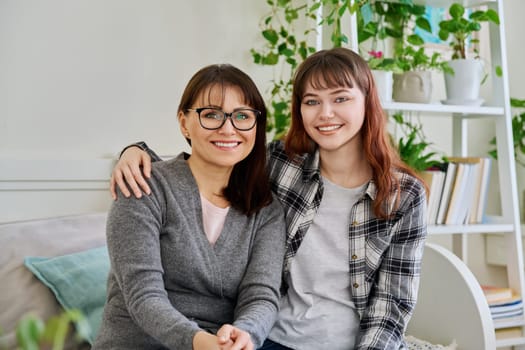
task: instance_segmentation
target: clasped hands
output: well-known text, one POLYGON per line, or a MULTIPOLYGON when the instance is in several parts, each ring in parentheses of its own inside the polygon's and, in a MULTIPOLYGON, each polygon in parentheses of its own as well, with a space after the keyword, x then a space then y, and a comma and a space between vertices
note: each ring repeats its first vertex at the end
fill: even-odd
POLYGON ((255 350, 250 336, 247 332, 228 324, 226 324, 219 329, 216 335, 214 335, 204 331, 200 331, 196 333, 193 339, 193 350, 255 350))

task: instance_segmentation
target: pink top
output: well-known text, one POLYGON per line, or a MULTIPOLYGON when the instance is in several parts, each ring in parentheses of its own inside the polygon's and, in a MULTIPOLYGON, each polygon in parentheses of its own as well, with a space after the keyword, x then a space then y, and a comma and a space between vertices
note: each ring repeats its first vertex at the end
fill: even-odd
POLYGON ((204 230, 210 244, 214 245, 218 238, 222 230, 229 207, 223 208, 218 207, 213 204, 209 201, 201 194, 200 196, 202 205, 203 221, 204 230))

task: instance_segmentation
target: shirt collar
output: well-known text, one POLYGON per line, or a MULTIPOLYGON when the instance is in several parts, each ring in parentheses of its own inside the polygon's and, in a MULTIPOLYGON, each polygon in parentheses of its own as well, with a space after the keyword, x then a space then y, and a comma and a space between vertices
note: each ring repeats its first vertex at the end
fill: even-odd
POLYGON ((314 152, 315 153, 310 153, 305 155, 303 170, 303 181, 308 182, 314 180, 318 181, 320 178, 320 167, 319 154, 319 150, 317 147, 314 152))

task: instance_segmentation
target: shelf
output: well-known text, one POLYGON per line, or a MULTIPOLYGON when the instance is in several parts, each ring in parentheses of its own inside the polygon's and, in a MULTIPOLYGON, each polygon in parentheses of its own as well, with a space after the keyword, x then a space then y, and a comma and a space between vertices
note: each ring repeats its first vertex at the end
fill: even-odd
POLYGON ((516 319, 498 323, 494 328, 496 329, 500 329, 513 327, 522 326, 525 324, 525 320, 522 318, 520 319, 516 319))
POLYGON ((500 217, 488 217, 485 222, 480 224, 458 225, 429 225, 427 229, 429 234, 468 234, 491 233, 499 233, 508 232, 512 233, 515 229, 514 224, 506 222, 500 217))
POLYGON ((416 0, 415 3, 417 4, 430 6, 435 7, 440 7, 447 8, 453 3, 457 2, 462 4, 466 7, 474 7, 488 4, 498 2, 495 0, 440 0, 416 0))
POLYGON ((505 112, 503 107, 489 106, 476 106, 454 105, 446 105, 439 103, 430 103, 426 104, 412 103, 386 102, 388 103, 382 103, 384 110, 392 110, 435 113, 444 114, 448 114, 452 113, 457 114, 463 114, 467 117, 476 117, 481 115, 486 116, 495 116, 499 115, 504 116, 505 112))
MULTIPOLYGON (((518 338, 510 338, 506 339, 496 340, 496 345, 498 348, 505 347, 511 347, 517 345, 525 345, 525 337, 520 337, 518 338)), ((521 326, 521 323, 520 325, 517 326, 521 326)))

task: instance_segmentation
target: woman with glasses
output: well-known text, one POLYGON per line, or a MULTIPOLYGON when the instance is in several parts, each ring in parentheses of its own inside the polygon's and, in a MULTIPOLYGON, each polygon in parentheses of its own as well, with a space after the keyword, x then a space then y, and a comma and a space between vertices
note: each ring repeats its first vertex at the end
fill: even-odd
MULTIPOLYGON (((319 51, 308 57, 297 69, 293 84, 291 126, 284 142, 273 142, 268 146, 270 179, 274 191, 284 207, 287 227, 287 243, 284 270, 284 290, 276 323, 262 349, 338 350, 363 349, 400 349, 405 347, 403 335, 416 303, 421 262, 426 234, 426 192, 422 181, 401 161, 389 142, 386 127, 386 121, 369 67, 359 55, 345 48, 319 51)), ((142 163, 147 177, 150 157, 136 146, 125 152, 113 173, 112 184, 123 188, 126 195, 131 195, 123 183, 128 182, 134 194, 140 196, 140 188, 149 193, 138 167, 142 163)))
POLYGON ((184 90, 178 110, 180 130, 191 146, 191 154, 183 153, 171 160, 154 162, 148 184, 152 194, 142 199, 120 197, 110 208, 107 225, 107 240, 111 263, 106 304, 100 330, 92 349, 186 349, 190 350, 237 349, 251 350, 262 344, 275 320, 279 302, 285 242, 284 212, 278 201, 272 199, 266 166, 266 111, 263 99, 252 80, 245 73, 230 65, 211 65, 200 70, 191 79, 184 90))

